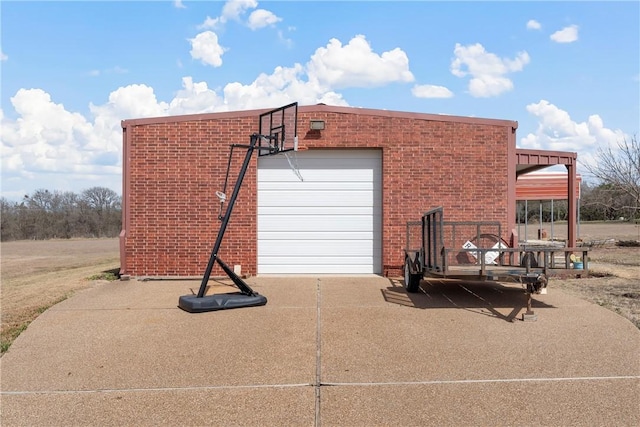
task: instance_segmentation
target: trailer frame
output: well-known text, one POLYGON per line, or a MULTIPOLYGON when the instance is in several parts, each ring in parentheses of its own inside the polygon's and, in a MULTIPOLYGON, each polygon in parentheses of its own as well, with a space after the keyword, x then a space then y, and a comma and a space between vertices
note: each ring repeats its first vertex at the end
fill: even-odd
POLYGON ((409 293, 420 292, 420 281, 427 278, 440 278, 481 281, 515 281, 521 283, 528 297, 527 311, 523 316, 523 320, 535 320, 535 315, 531 309, 531 295, 545 293, 549 277, 554 276, 568 276, 589 277, 588 258, 589 247, 544 246, 540 244, 520 244, 516 241, 513 248, 504 238, 501 223, 494 221, 444 221, 444 207, 437 207, 424 213, 420 221, 409 221, 406 225, 406 240, 404 270, 404 286, 409 293), (581 253, 582 269, 577 269, 572 260, 576 259, 574 253, 581 253), (475 235, 464 235, 469 230, 475 230, 475 235), (420 237, 415 239, 416 229, 420 229, 420 237), (486 241, 495 243, 488 247, 486 241))

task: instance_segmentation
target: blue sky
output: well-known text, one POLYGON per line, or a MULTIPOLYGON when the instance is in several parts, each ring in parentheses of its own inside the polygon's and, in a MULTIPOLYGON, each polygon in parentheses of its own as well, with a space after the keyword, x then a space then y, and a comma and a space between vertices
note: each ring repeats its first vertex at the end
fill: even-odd
POLYGON ((1 42, 2 196, 16 200, 38 188, 78 192, 96 185, 105 186, 121 193, 121 119, 275 107, 297 100, 302 106, 318 103, 393 110, 518 120, 517 145, 522 148, 577 151, 581 162, 592 161, 595 150, 640 133, 640 2, 337 2, 232 0, 228 2, 183 1, 103 2, 0 2, 1 42))

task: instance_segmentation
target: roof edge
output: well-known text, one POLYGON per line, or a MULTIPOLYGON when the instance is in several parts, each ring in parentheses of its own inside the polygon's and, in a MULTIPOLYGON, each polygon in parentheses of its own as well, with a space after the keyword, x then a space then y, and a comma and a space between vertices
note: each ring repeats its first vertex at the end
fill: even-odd
POLYGON ((263 113, 273 109, 266 109, 243 110, 231 111, 223 112, 203 113, 185 115, 163 116, 133 119, 126 119, 121 121, 121 125, 123 128, 131 126, 154 124, 172 123, 190 121, 198 121, 216 119, 216 120, 223 119, 253 116, 257 117, 263 113))
POLYGON ((377 116, 401 118, 406 118, 422 120, 448 122, 495 125, 511 127, 515 130, 518 126, 518 122, 513 120, 486 118, 438 114, 379 109, 374 109, 358 107, 333 106, 324 104, 316 104, 316 105, 299 106, 299 112, 321 112, 345 114, 355 114, 377 116))
MULTIPOLYGON (((317 112, 321 113, 354 114, 422 120, 446 122, 492 125, 510 127, 515 131, 518 127, 518 122, 511 120, 473 117, 425 113, 400 111, 344 106, 335 106, 323 104, 299 106, 298 112, 311 113, 317 112)), ((215 120, 253 116, 257 117, 264 112, 271 111, 272 108, 230 111, 222 112, 204 113, 185 115, 163 116, 133 119, 126 119, 121 121, 122 128, 133 126, 155 124, 171 123, 189 121, 215 120)))

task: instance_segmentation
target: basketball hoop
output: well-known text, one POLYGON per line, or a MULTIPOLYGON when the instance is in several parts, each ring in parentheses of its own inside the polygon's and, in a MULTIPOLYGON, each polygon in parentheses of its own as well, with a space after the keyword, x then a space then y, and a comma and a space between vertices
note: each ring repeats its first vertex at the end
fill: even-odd
POLYGON ((178 305, 181 309, 191 313, 196 313, 242 307, 261 306, 267 304, 267 299, 256 292, 245 282, 224 262, 219 258, 218 253, 243 181, 249 167, 252 154, 256 150, 259 156, 266 156, 284 153, 292 169, 301 181, 303 180, 298 167, 295 152, 298 148, 297 131, 297 102, 262 114, 259 118, 259 132, 251 135, 249 139, 249 145, 239 144, 231 144, 223 190, 214 192, 220 201, 220 213, 218 217, 222 222, 198 291, 197 295, 184 295, 180 297, 178 305), (218 264, 239 289, 240 293, 228 293, 209 295, 205 295, 209 279, 215 264, 218 264), (224 214, 222 214, 223 208, 227 198, 226 192, 234 148, 246 148, 244 159, 237 176, 233 191, 224 214), (293 161, 288 155, 287 151, 294 151, 293 161))
POLYGON ((266 156, 297 150, 297 117, 298 103, 293 103, 277 109, 261 114, 259 118, 259 127, 258 134, 260 137, 258 147, 258 156, 266 156))

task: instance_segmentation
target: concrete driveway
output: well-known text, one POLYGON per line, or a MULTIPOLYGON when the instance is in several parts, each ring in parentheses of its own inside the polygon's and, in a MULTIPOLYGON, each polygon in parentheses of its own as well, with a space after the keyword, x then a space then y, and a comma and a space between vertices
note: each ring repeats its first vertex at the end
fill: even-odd
MULTIPOLYGON (((550 286, 549 294, 536 296, 534 306, 538 322, 520 322, 526 299, 519 285, 424 283, 425 294, 406 294, 398 281, 374 277, 265 277, 248 280, 252 287, 269 299, 267 306, 194 314, 177 309, 178 296, 197 291, 199 281, 128 281, 97 285, 53 307, 31 324, 1 359, 2 426, 210 425, 317 426, 463 425, 467 426, 528 425, 640 426, 640 331, 625 319, 605 309, 564 294, 550 286)), ((230 287, 211 284, 214 292, 230 291, 230 287)))

